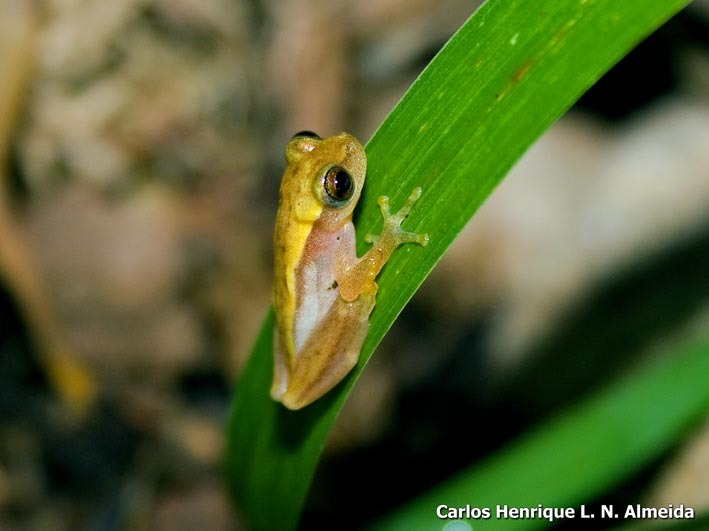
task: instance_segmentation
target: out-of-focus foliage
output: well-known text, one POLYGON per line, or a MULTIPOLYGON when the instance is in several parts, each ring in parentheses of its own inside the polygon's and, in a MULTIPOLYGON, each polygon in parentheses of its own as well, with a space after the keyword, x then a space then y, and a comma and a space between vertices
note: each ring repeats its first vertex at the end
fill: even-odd
MULTIPOLYGON (((508 529, 511 523, 519 530, 545 529, 564 520, 551 518, 500 519, 495 517, 497 506, 561 508, 572 507, 579 514, 581 504, 592 500, 615 483, 638 469, 668 449, 709 412, 709 388, 706 384, 706 376, 709 372, 709 341, 705 338, 690 345, 681 345, 666 353, 663 362, 637 371, 631 376, 567 411, 476 466, 458 475, 388 518, 374 529, 381 531, 402 529, 415 530, 438 530, 442 524, 432 509, 444 505, 448 507, 464 507, 474 499, 474 507, 491 509, 492 519, 477 519, 473 528, 483 530, 508 529)), ((596 508, 589 505, 585 514, 602 517, 596 508)), ((626 507, 617 507, 615 512, 624 516, 626 507)))

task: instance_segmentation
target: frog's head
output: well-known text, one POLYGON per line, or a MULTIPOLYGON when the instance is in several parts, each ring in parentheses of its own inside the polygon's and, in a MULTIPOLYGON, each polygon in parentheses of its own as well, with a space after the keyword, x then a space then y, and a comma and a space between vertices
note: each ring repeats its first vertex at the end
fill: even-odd
POLYGON ((352 135, 345 133, 326 138, 321 138, 313 132, 305 131, 295 135, 286 146, 286 158, 292 177, 296 182, 298 200, 297 215, 300 220, 318 221, 325 227, 333 230, 349 219, 359 199, 365 179, 366 169, 366 158, 363 147, 352 135))

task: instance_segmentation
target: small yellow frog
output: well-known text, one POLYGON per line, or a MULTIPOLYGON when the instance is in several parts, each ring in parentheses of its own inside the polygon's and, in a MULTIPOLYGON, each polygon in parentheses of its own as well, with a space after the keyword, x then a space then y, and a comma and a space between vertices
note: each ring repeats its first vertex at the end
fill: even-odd
POLYGON ((395 249, 403 243, 428 244, 428 235, 404 232, 399 226, 421 194, 420 187, 414 190, 401 210, 394 215, 390 214, 387 196, 377 199, 385 222, 381 236, 366 238, 374 246, 361 258, 357 258, 352 213, 359 199, 365 179, 366 157, 363 147, 354 137, 344 132, 326 139, 305 130, 295 135, 287 144, 285 152, 287 167, 281 184, 274 239, 275 259, 274 300, 277 324, 274 345, 274 377, 270 396, 290 409, 297 410, 313 402, 339 383, 356 363, 368 328, 368 318, 374 306, 377 287, 375 279, 395 249))

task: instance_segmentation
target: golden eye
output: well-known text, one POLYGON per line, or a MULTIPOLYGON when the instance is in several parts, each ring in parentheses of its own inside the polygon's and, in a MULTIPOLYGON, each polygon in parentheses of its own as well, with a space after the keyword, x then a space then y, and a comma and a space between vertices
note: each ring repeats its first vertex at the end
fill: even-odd
POLYGON ((353 180, 348 172, 339 166, 332 166, 327 171, 323 180, 323 185, 328 201, 334 206, 340 205, 351 198, 354 192, 355 185, 353 180))

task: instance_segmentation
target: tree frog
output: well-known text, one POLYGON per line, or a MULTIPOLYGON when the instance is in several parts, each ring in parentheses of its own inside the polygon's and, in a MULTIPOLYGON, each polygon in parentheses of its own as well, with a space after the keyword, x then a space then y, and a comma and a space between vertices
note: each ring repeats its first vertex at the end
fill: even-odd
POLYGON ((395 249, 403 243, 428 244, 428 235, 403 231, 400 226, 421 194, 421 188, 415 188, 403 207, 395 214, 390 214, 388 198, 382 195, 378 200, 384 223, 381 235, 367 238, 372 247, 363 257, 357 258, 352 213, 360 197, 365 180, 366 158, 363 146, 351 135, 344 132, 326 139, 306 130, 295 135, 286 146, 285 153, 287 165, 280 189, 274 240, 275 251, 274 302, 276 314, 276 330, 274 336, 274 373, 271 396, 289 409, 296 410, 308 405, 333 388, 355 366, 367 332, 370 314, 374 306, 377 287, 375 279, 395 249))

